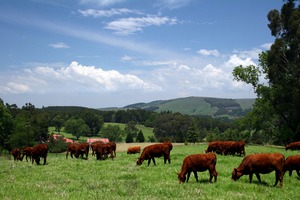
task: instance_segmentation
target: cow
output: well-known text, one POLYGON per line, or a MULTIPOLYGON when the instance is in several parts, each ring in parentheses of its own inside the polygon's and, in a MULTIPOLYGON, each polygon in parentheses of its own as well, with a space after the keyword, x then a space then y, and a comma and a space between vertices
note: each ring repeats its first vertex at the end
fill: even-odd
POLYGON ((214 177, 214 182, 217 182, 218 171, 217 173, 216 169, 216 165, 217 159, 215 154, 213 153, 208 153, 206 154, 196 154, 190 155, 184 158, 180 173, 178 173, 178 177, 180 184, 186 182, 184 181, 188 182, 191 172, 193 172, 196 180, 198 183, 198 177, 197 172, 202 172, 208 170, 210 175, 209 182, 211 182, 213 177, 214 177), (187 173, 187 177, 186 179, 186 175, 187 173))
POLYGON ((14 157, 14 161, 18 161, 21 160, 21 153, 20 148, 14 148, 11 153, 12 153, 13 157, 14 157))
POLYGON ((138 159, 136 163, 138 164, 136 165, 140 165, 142 164, 144 160, 148 160, 148 167, 150 164, 151 160, 153 161, 154 165, 156 165, 155 161, 155 157, 159 157, 164 156, 164 164, 166 164, 167 159, 170 165, 171 160, 170 159, 170 152, 172 149, 172 145, 169 141, 169 143, 155 144, 147 146, 143 149, 143 151, 141 155, 138 159))
POLYGON ((296 142, 293 142, 287 145, 286 145, 285 149, 286 151, 290 149, 291 150, 300 150, 300 141, 296 142))
POLYGON ((66 159, 68 159, 69 152, 72 159, 74 154, 77 159, 79 157, 78 150, 80 147, 79 148, 79 143, 70 143, 68 146, 66 154, 66 159))
POLYGON ((94 148, 96 148, 95 150, 96 158, 97 160, 101 160, 107 158, 107 156, 109 153, 113 153, 111 152, 111 148, 109 144, 107 143, 100 143, 94 148))
POLYGON ((225 155, 235 155, 237 154, 241 156, 242 155, 246 156, 245 155, 245 142, 243 141, 236 142, 234 141, 213 141, 215 142, 210 142, 207 148, 206 153, 210 152, 214 152, 218 154, 225 155))
POLYGON ((79 144, 79 149, 77 153, 81 155, 81 157, 82 159, 85 154, 85 157, 86 161, 88 158, 90 144, 86 142, 84 142, 79 144))
POLYGON ((110 146, 110 150, 111 158, 117 157, 116 156, 116 143, 114 142, 110 142, 106 143, 110 146))
POLYGON ((26 156, 26 160, 28 163, 28 156, 31 162, 32 154, 33 147, 24 147, 23 149, 23 153, 21 154, 23 154, 21 160, 23 160, 24 156, 26 156))
POLYGON ((221 154, 222 150, 222 145, 221 143, 223 142, 219 141, 213 141, 215 142, 210 142, 208 145, 207 150, 205 150, 205 153, 214 152, 218 154, 221 154))
POLYGON ((283 170, 284 175, 287 172, 285 171, 289 171, 289 176, 293 175, 292 174, 292 171, 295 170, 296 170, 298 176, 300 177, 300 155, 293 155, 295 156, 290 156, 285 160, 283 170))
POLYGON ((38 144, 33 147, 32 152, 32 163, 33 165, 35 160, 37 164, 40 165, 40 158, 41 156, 44 160, 43 166, 44 164, 45 166, 48 152, 49 149, 47 145, 43 143, 39 144, 38 144))
POLYGON ((103 144, 103 142, 101 141, 96 141, 92 143, 91 144, 92 156, 96 155, 95 154, 95 151, 98 144, 103 144))
POLYGON ((276 180, 274 186, 278 185, 278 181, 280 181, 280 188, 282 188, 283 184, 283 168, 285 159, 284 155, 277 153, 264 153, 260 154, 254 154, 246 156, 241 163, 238 168, 234 168, 232 172, 232 178, 234 181, 238 180, 241 176, 245 175, 249 175, 250 182, 251 184, 252 180, 253 174, 255 174, 259 182, 261 182, 260 176, 260 172, 262 174, 266 174, 275 171, 276 176, 276 180))
POLYGON ((127 150, 127 154, 133 154, 140 153, 141 149, 141 147, 139 146, 131 146, 133 147, 129 147, 127 150))

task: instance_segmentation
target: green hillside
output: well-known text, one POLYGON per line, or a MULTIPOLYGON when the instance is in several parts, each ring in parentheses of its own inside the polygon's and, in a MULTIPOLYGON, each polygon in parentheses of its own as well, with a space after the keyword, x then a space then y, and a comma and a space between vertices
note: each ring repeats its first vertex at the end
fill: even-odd
POLYGON ((244 116, 247 111, 251 110, 255 99, 229 99, 221 98, 199 97, 188 97, 184 98, 180 98, 168 100, 163 100, 155 101, 148 103, 139 103, 128 105, 123 108, 130 109, 140 109, 151 110, 156 112, 167 111, 178 112, 183 114, 192 115, 204 115, 216 117, 228 116, 231 117, 237 117, 244 116))

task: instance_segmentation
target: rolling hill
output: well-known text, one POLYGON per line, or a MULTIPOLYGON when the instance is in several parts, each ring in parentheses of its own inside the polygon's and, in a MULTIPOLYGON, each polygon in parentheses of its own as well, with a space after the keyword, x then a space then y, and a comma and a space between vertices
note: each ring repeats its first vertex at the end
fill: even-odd
POLYGON ((153 101, 149 103, 137 103, 125 106, 123 109, 143 109, 158 112, 168 111, 177 112, 184 114, 191 115, 203 115, 217 117, 227 116, 235 118, 236 117, 244 116, 247 112, 251 110, 254 103, 255 99, 228 99, 222 98, 200 97, 188 97, 184 98, 180 98, 168 100, 163 100, 153 101))

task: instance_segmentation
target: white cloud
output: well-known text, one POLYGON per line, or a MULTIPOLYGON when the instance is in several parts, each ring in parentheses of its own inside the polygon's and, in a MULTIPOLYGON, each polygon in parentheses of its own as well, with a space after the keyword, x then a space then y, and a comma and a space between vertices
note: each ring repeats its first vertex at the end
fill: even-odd
POLYGON ((121 60, 124 61, 131 61, 133 58, 127 55, 125 55, 121 57, 121 60))
POLYGON ((266 43, 260 46, 260 47, 266 50, 268 50, 272 47, 270 46, 274 43, 266 43))
POLYGON ((125 0, 80 0, 80 4, 90 5, 103 6, 109 6, 119 3, 123 2, 125 0))
POLYGON ((101 17, 111 17, 117 15, 134 14, 142 14, 142 13, 136 10, 131 10, 126 8, 122 8, 118 9, 113 8, 109 10, 99 10, 93 9, 79 10, 78 12, 82 15, 86 17, 90 17, 91 16, 96 18, 101 17))
POLYGON ((62 91, 67 93, 73 91, 82 90, 98 92, 124 90, 146 90, 150 91, 155 90, 160 90, 160 87, 146 82, 134 75, 130 74, 122 74, 115 70, 110 70, 106 71, 100 68, 96 68, 95 66, 83 66, 76 62, 72 62, 69 66, 55 69, 56 68, 40 66, 30 69, 26 69, 22 74, 17 77, 10 77, 10 80, 6 84, 0 85, 0 93, 24 93, 28 92, 37 93, 42 93, 46 91, 62 91))
POLYGON ((244 58, 242 57, 237 56, 239 55, 233 54, 235 55, 231 55, 229 59, 225 64, 225 67, 232 69, 237 66, 241 65, 245 66, 252 65, 256 66, 256 64, 250 57, 242 59, 244 58))
POLYGON ((173 9, 177 9, 185 6, 189 4, 192 0, 159 0, 157 4, 156 3, 156 7, 161 7, 173 10, 173 9))
POLYGON ((54 49, 66 48, 70 48, 68 45, 62 42, 57 42, 59 43, 49 44, 50 47, 56 48, 54 49))
POLYGON ((213 56, 217 57, 221 55, 220 54, 218 50, 211 50, 201 49, 198 51, 196 52, 198 53, 205 56, 213 56))
POLYGON ((149 16, 138 18, 131 17, 129 18, 123 18, 110 22, 106 24, 105 29, 113 30, 116 34, 125 35, 129 35, 134 33, 138 31, 142 31, 144 27, 151 26, 172 25, 177 24, 178 22, 176 18, 162 17, 161 16, 149 15, 149 16))

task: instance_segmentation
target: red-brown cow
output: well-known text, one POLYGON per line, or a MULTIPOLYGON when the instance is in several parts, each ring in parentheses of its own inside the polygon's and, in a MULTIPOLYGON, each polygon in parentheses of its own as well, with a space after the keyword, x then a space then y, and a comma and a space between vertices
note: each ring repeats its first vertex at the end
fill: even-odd
POLYGON ((85 142, 81 143, 80 142, 79 147, 78 154, 82 156, 81 157, 82 159, 85 154, 85 158, 86 160, 88 159, 89 149, 90 146, 89 143, 85 142))
POLYGON ((208 145, 207 150, 205 151, 206 153, 213 152, 218 153, 216 154, 221 154, 222 150, 222 142, 220 141, 213 141, 215 142, 210 142, 208 145))
POLYGON ((140 153, 141 149, 141 147, 139 146, 131 146, 133 147, 129 147, 127 151, 127 154, 131 154, 140 153))
POLYGON ((21 152, 19 148, 14 148, 11 153, 12 153, 13 157, 14 157, 14 161, 22 160, 21 159, 21 152))
POLYGON ((96 155, 95 154, 95 151, 98 144, 103 144, 103 142, 101 141, 96 141, 92 143, 91 146, 92 152, 92 156, 96 155))
POLYGON ((99 143, 96 147, 95 152, 97 160, 99 160, 106 159, 109 153, 111 153, 111 149, 109 144, 107 143, 99 143))
POLYGON ((287 145, 286 144, 285 150, 286 148, 286 151, 290 149, 291 150, 300 150, 300 141, 296 142, 293 142, 287 145))
POLYGON ((275 170, 276 176, 276 180, 274 186, 276 186, 279 180, 280 182, 280 188, 282 188, 283 184, 283 170, 284 162, 285 160, 284 155, 277 153, 267 153, 263 154, 253 154, 245 157, 239 167, 234 169, 232 173, 232 179, 234 180, 238 180, 241 176, 245 175, 249 175, 250 182, 251 184, 252 180, 253 174, 255 174, 259 182, 261 182, 260 176, 260 172, 262 174, 266 174, 271 172, 275 170))
POLYGON ((31 162, 32 154, 33 147, 24 147, 23 150, 23 154, 21 160, 23 160, 24 156, 26 156, 26 160, 28 163, 28 156, 31 162))
POLYGON ((79 148, 80 148, 78 143, 70 143, 68 146, 66 154, 66 159, 68 159, 69 152, 72 159, 74 154, 77 159, 79 156, 78 152, 79 148))
POLYGON ((32 164, 33 164, 35 160, 38 165, 40 164, 40 158, 41 156, 44 160, 44 164, 43 162, 44 166, 46 164, 46 160, 49 148, 48 147, 46 144, 42 143, 43 144, 38 144, 33 147, 32 152, 32 164))
POLYGON ((289 156, 285 161, 283 169, 285 175, 286 171, 289 171, 289 176, 293 175, 292 174, 292 171, 295 170, 296 170, 298 176, 300 177, 300 155, 295 155, 293 156, 289 156))
POLYGON ((166 164, 167 159, 170 165, 170 152, 172 148, 171 144, 169 143, 163 143, 161 144, 156 144, 150 145, 144 148, 142 153, 140 157, 139 157, 137 161, 137 165, 141 165, 142 164, 144 160, 148 160, 148 167, 150 164, 151 160, 153 161, 154 165, 156 165, 155 161, 155 157, 159 157, 164 156, 164 164, 166 164))
POLYGON ((110 142, 106 143, 110 146, 110 150, 111 158, 117 157, 116 156, 116 143, 114 142, 110 142))
POLYGON ((218 174, 216 170, 216 165, 217 159, 215 154, 213 153, 209 153, 205 154, 196 154, 187 156, 183 161, 182 167, 180 173, 178 173, 178 178, 180 183, 188 182, 191 172, 193 172, 196 180, 198 183, 198 177, 197 172, 202 172, 208 170, 210 175, 209 182, 211 182, 213 177, 214 177, 214 183, 215 181, 216 183, 218 174), (187 177, 186 179, 186 175, 187 173, 187 177))

